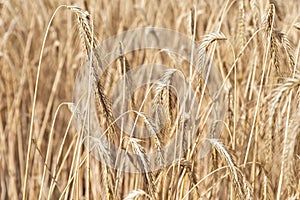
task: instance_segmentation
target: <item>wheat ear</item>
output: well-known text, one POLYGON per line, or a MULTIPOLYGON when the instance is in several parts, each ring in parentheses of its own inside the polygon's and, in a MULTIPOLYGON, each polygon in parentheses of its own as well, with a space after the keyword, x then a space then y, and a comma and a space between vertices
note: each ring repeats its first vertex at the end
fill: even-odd
MULTIPOLYGON (((102 70, 102 62, 98 53, 97 52, 97 48, 100 48, 98 40, 94 37, 93 24, 91 16, 88 12, 78 7, 74 6, 67 7, 72 11, 76 13, 80 32, 87 55, 91 64, 91 72, 93 80, 92 84, 93 86, 93 90, 95 94, 95 100, 99 124, 100 125, 103 120, 106 129, 108 129, 107 134, 108 132, 107 142, 116 133, 116 129, 113 121, 114 121, 112 113, 110 104, 107 97, 103 91, 103 87, 100 81, 99 72, 98 70, 102 70)), ((113 192, 113 188, 115 180, 115 175, 113 171, 109 168, 105 166, 104 175, 106 178, 106 186, 107 198, 110 199, 116 198, 116 196, 113 192)), ((110 149, 109 143, 108 148, 110 149)))

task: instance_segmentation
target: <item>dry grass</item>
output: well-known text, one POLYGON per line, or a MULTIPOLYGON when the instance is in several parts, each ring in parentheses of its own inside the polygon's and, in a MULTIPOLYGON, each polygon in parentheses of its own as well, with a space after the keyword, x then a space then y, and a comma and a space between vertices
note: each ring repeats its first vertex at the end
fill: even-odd
POLYGON ((0 96, 2 100, 0 104, 0 199, 201 199, 300 199, 300 90, 299 58, 300 46, 300 5, 298 0, 284 2, 261 0, 217 1, 152 1, 26 1, 13 0, 0 2, 0 96), (190 64, 167 50, 143 50, 126 54, 122 43, 118 44, 120 55, 108 70, 104 70, 99 45, 104 39, 126 30, 154 26, 175 30, 186 35, 199 44, 195 60, 201 71, 192 70, 190 64), (160 77, 158 83, 140 88, 131 95, 125 89, 116 101, 112 101, 113 95, 110 91, 119 86, 134 87, 135 81, 125 74, 140 65, 156 62, 170 67, 160 77), (197 110, 181 110, 172 85, 179 77, 184 77, 196 93, 194 98, 187 90, 186 97, 195 100, 197 110), (127 113, 141 129, 125 133, 126 124, 113 113, 114 105, 119 102, 134 111, 127 113), (125 169, 129 165, 144 173, 128 173, 103 165, 104 161, 125 169), (111 143, 128 153, 136 155, 136 160, 113 154, 111 143), (220 76, 206 77, 211 59, 215 66, 210 73, 219 72, 220 76), (163 147, 175 138, 174 149, 167 150, 163 147), (139 130, 149 133, 149 138, 139 138, 139 130), (89 112, 93 112, 94 105, 96 120, 89 119, 89 112), (198 116, 191 122, 189 117, 193 111, 198 116), (224 119, 216 122, 212 120, 224 115, 224 119), (166 161, 173 156, 177 157, 170 164, 166 161), (153 165, 158 166, 158 170, 148 171, 153 165), (63 4, 79 6, 75 7, 59 6, 63 4), (93 147, 88 149, 82 144, 88 144, 93 147), (225 100, 224 108, 218 103, 225 100), (97 134, 100 126, 103 133, 97 134), (79 70, 82 75, 75 78, 79 70), (181 151, 189 145, 188 151, 181 151), (196 133, 196 137, 191 137, 192 132, 196 133), (54 11, 53 21, 49 22, 54 11), (155 151, 150 157, 149 151, 155 151), (93 75, 84 77, 85 73, 93 75), (77 85, 74 91, 75 79, 77 85), (85 103, 91 101, 91 106, 85 103))

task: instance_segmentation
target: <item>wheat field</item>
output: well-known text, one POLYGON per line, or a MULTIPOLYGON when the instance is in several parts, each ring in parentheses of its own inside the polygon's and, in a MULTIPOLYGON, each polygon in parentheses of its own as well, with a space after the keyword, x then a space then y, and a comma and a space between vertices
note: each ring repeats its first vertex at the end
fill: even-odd
MULTIPOLYGON (((0 5, 0 158, 0 199, 172 199, 271 199, 300 199, 300 66, 299 62, 300 40, 300 2, 296 0, 281 1, 271 0, 249 0, 149 1, 119 0, 41 1, 1 0, 0 5), (127 45, 117 41, 115 46, 118 52, 115 60, 105 69, 101 52, 103 41, 123 32, 148 27, 155 27, 175 31, 196 45, 195 52, 190 47, 186 50, 201 71, 194 70, 191 63, 167 49, 140 49, 133 52, 123 52, 127 45), (143 64, 153 71, 139 72, 137 77, 126 75, 138 70, 143 64), (139 86, 144 80, 157 74, 158 82, 139 86), (163 72, 155 71, 152 62, 166 66, 163 72), (125 122, 125 115, 135 121, 133 125, 125 122), (124 153, 115 155, 112 145, 124 153), (125 104, 131 108, 124 114, 125 104), (184 96, 183 105, 177 96, 184 96), (175 140, 175 145, 166 147, 170 142, 175 140), (185 83, 193 92, 184 88, 185 83), (121 93, 112 93, 118 89, 121 93)), ((172 35, 162 40, 156 34, 159 46, 165 41, 173 45, 180 45, 180 41, 172 41, 172 35)), ((132 36, 141 42, 157 40, 149 38, 132 36)))

